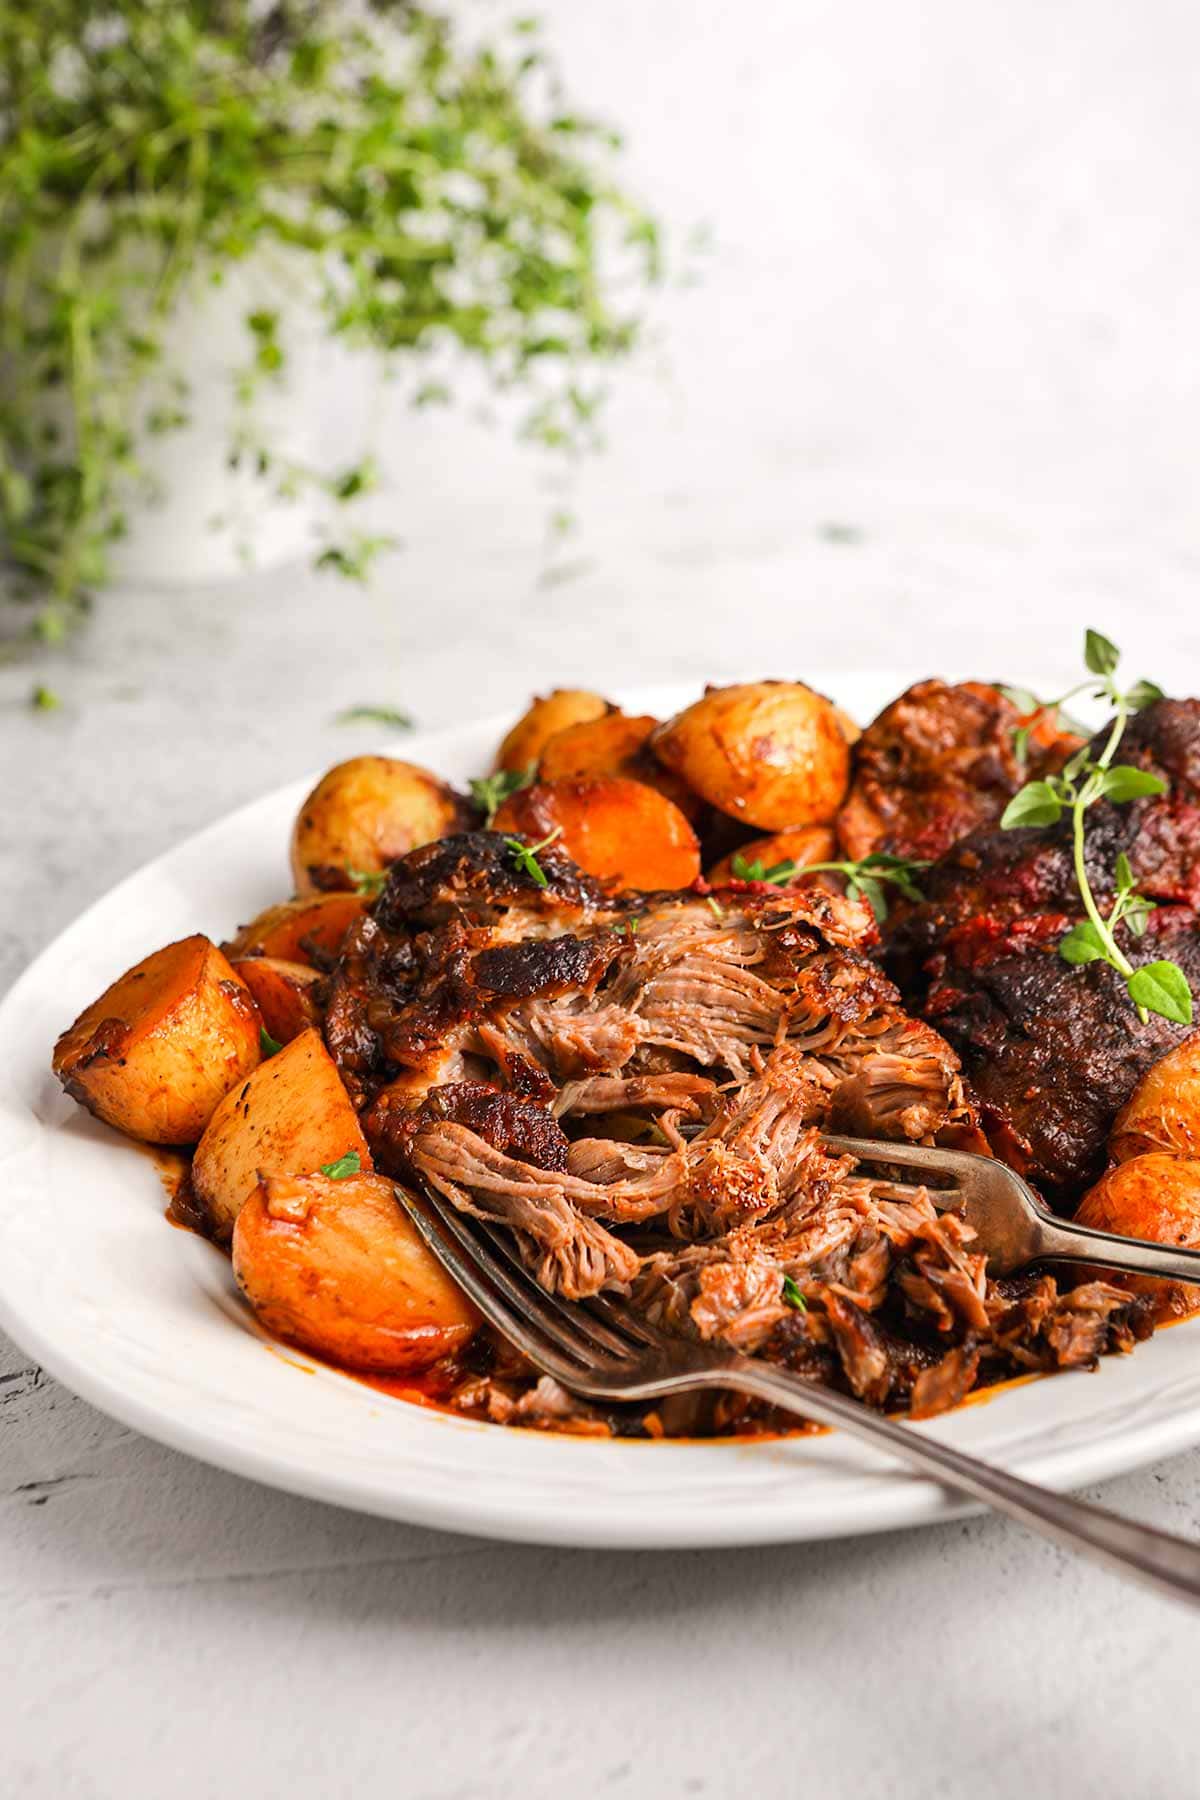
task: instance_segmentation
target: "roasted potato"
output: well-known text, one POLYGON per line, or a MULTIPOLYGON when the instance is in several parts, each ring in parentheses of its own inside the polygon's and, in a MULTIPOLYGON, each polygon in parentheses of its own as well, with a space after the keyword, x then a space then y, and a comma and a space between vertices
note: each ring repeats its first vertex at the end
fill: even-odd
POLYGON ((735 855, 742 859, 745 865, 760 863, 765 871, 783 862, 795 862, 798 871, 809 864, 830 861, 836 857, 836 840, 832 830, 823 826, 808 826, 765 837, 754 838, 721 860, 708 871, 707 878, 711 885, 719 886, 734 879, 733 863, 735 855))
POLYGON ((221 946, 223 950, 233 961, 260 956, 296 963, 311 963, 315 952, 332 956, 336 954, 350 926, 362 917, 369 902, 364 896, 349 892, 334 892, 307 896, 276 904, 239 929, 234 938, 221 946))
POLYGON ((849 746, 836 710, 828 700, 800 683, 764 682, 709 690, 701 699, 657 729, 650 743, 659 760, 720 811, 772 833, 793 826, 831 823, 844 797, 849 779, 849 746))
POLYGON ((495 761, 495 770, 518 771, 536 767, 548 740, 566 728, 584 721, 597 719, 612 710, 610 703, 597 693, 585 690, 556 689, 544 697, 535 697, 530 706, 501 742, 495 761))
POLYGON ((1116 1119, 1109 1142, 1110 1154, 1118 1162, 1156 1150, 1183 1156, 1200 1157, 1200 1031, 1188 1037, 1146 1071, 1116 1119))
POLYGON ((681 778, 663 766, 649 749, 649 740, 661 721, 650 715, 629 716, 614 708, 599 718, 575 724, 556 734, 545 744, 538 768, 538 779, 543 782, 617 775, 643 782, 665 794, 694 825, 707 809, 704 802, 688 788, 681 778))
POLYGON ((239 1212, 232 1243, 234 1274, 264 1327, 273 1334, 347 1368, 382 1373, 418 1372, 467 1342, 481 1322, 476 1309, 427 1250, 396 1199, 391 1182, 370 1173, 338 1180, 319 1175, 264 1177, 239 1212))
POLYGON ((266 957, 250 957, 233 964, 235 971, 245 982, 257 1004, 266 1032, 282 1046, 316 1023, 319 1017, 313 990, 321 978, 319 972, 307 965, 266 957))
POLYGON ((537 843, 558 831, 561 847, 587 872, 623 888, 651 890, 690 886, 700 872, 699 843, 691 826, 679 809, 657 790, 621 776, 540 783, 509 796, 495 817, 494 829, 537 843))
MULTIPOLYGON (((1134 1156, 1112 1168, 1083 1198, 1075 1217, 1078 1223, 1112 1233, 1200 1250, 1200 1160, 1153 1152, 1134 1156)), ((1118 1285, 1153 1298, 1158 1318, 1181 1317, 1200 1308, 1200 1286, 1141 1276, 1115 1274, 1110 1278, 1118 1285)))
POLYGON ((195 1144, 226 1093, 260 1063, 260 1015, 252 996, 220 950, 204 936, 196 935, 172 944, 144 959, 105 991, 56 1042, 52 1065, 67 1092, 99 1117, 135 1139, 158 1144, 195 1144))
POLYGON ((372 1163, 359 1121, 337 1069, 318 1032, 311 1029, 300 1034, 224 1096, 197 1147, 192 1166, 192 1187, 218 1241, 228 1241, 239 1211, 261 1176, 316 1172, 350 1153, 357 1153, 361 1170, 370 1171, 372 1163))
POLYGON ((363 755, 331 768, 301 806, 292 834, 291 866, 297 894, 352 886, 352 871, 378 873, 407 851, 453 832, 465 819, 464 803, 447 784, 419 766, 383 756, 363 755))

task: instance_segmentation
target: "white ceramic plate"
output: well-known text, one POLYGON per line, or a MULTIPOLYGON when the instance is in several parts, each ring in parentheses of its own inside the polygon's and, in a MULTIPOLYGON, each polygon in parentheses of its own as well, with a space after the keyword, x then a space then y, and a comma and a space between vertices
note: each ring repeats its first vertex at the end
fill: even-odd
MULTIPOLYGON (((860 1533, 936 1520, 962 1510, 936 1486, 907 1475, 839 1435, 756 1444, 607 1442, 515 1431, 453 1418, 383 1395, 263 1339, 236 1294, 227 1263, 210 1245, 165 1223, 163 1190, 153 1161, 64 1098, 47 1066, 54 1037, 109 981, 150 949, 201 928, 218 939, 283 892, 288 828, 312 780, 305 778, 243 809, 183 844, 111 891, 39 958, 0 1005, 0 1324, 54 1375, 116 1418, 196 1457, 287 1490, 414 1522, 507 1539, 578 1545, 646 1547, 744 1544, 860 1533)), ((1200 1321, 1165 1331, 1130 1357, 1107 1358, 1096 1373, 1071 1373, 1017 1387, 920 1428, 1054 1487, 1075 1486, 1129 1469, 1200 1441, 1200 1321)), ((484 768, 504 725, 485 723, 405 741, 402 753, 460 781, 484 768)), ((903 685, 897 677, 857 675, 819 682, 860 717, 868 717, 903 685)), ((625 696, 636 711, 670 712, 693 695, 669 688, 625 696)))

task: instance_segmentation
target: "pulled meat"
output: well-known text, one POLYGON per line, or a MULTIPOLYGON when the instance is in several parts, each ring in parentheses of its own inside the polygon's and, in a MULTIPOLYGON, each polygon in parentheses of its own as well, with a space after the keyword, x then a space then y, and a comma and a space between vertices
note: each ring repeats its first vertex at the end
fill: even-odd
MULTIPOLYGON (((1023 1291, 993 1285, 966 1226, 922 1189, 898 1185, 826 1147, 824 1127, 896 1141, 982 1145, 979 1117, 952 1049, 930 1024, 911 1018, 871 952, 878 940, 869 913, 843 896, 816 888, 726 890, 718 907, 691 893, 613 899, 562 859, 544 852, 545 888, 525 875, 494 833, 473 833, 419 850, 395 865, 373 914, 351 932, 331 978, 326 1040, 360 1106, 377 1166, 509 1231, 520 1255, 546 1291, 574 1300, 614 1291, 668 1330, 783 1362, 879 1405, 938 1411, 982 1379, 1078 1362, 1129 1342, 1141 1329, 1141 1302, 1101 1283, 1060 1295, 1053 1282, 1023 1291)), ((451 1403, 474 1416, 578 1430, 742 1430, 771 1421, 760 1405, 710 1397, 653 1412, 599 1413, 494 1352, 492 1367, 460 1380, 451 1403)))

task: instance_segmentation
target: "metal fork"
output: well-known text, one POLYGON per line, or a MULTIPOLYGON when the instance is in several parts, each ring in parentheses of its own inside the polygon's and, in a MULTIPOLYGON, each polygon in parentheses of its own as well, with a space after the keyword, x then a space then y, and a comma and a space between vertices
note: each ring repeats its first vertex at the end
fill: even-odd
POLYGON ((1037 1486, 804 1377, 723 1347, 667 1335, 624 1304, 603 1295, 581 1304, 548 1295, 523 1267, 510 1240, 497 1228, 468 1219, 431 1189, 419 1196, 398 1183, 396 1193, 424 1241, 489 1322, 536 1366, 570 1391, 590 1399, 629 1403, 712 1387, 737 1390, 862 1439, 918 1471, 1018 1521, 1064 1547, 1083 1552, 1165 1594, 1200 1604, 1200 1546, 1037 1486))
POLYGON ((1092 1264, 1129 1273, 1167 1278, 1200 1285, 1200 1251, 1115 1235, 1059 1218, 1048 1211, 1031 1189, 1016 1173, 997 1159, 966 1152, 825 1134, 821 1143, 835 1152, 853 1154, 857 1159, 950 1178, 950 1185, 925 1189, 936 1208, 955 1211, 976 1233, 971 1249, 986 1253, 990 1275, 1005 1275, 1047 1260, 1092 1264))

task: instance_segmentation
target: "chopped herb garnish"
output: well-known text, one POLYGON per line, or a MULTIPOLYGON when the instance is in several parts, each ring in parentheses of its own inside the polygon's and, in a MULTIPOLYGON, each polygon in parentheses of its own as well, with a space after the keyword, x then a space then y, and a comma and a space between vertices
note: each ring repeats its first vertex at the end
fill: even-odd
POLYGON ((785 1301, 794 1308, 803 1313, 808 1312, 807 1303, 801 1290, 793 1278, 785 1273, 782 1284, 782 1294, 785 1301))
POLYGON ((486 777, 473 779, 469 784, 470 793, 475 803, 485 815, 485 825, 490 828, 497 812, 507 798, 531 785, 536 776, 536 765, 531 765, 523 769, 498 771, 486 777))
POLYGON ((346 873, 352 882, 355 893, 372 898, 379 896, 387 881, 387 870, 373 871, 362 870, 347 866, 346 873))
POLYGON ((1114 680, 1120 654, 1111 641, 1089 628, 1086 636, 1084 658, 1088 670, 1100 680, 1081 683, 1072 693, 1088 690, 1111 703, 1116 713, 1100 755, 1093 759, 1086 745, 1057 773, 1027 784, 1014 795, 1000 821, 1004 829, 1054 826, 1066 815, 1071 818, 1074 872, 1086 915, 1059 943, 1059 955, 1073 966, 1101 960, 1119 973, 1143 1023, 1151 1012, 1183 1025, 1192 1023, 1193 999, 1186 977, 1174 961, 1156 961, 1135 969, 1116 941, 1115 928, 1123 922, 1135 938, 1144 935, 1154 902, 1138 892, 1129 859, 1121 853, 1114 866, 1114 900, 1107 915, 1101 912, 1092 889, 1086 865, 1085 817, 1088 810, 1103 798, 1117 805, 1166 792, 1166 783, 1152 771, 1113 762, 1130 714, 1162 697, 1157 685, 1142 680, 1123 693, 1114 680))
POLYGON ((637 933, 640 923, 640 915, 631 915, 624 920, 617 923, 614 929, 619 933, 624 933, 631 940, 637 933))
POLYGON ((260 1026, 259 1038, 262 1055, 266 1058, 272 1057, 280 1051, 282 1047, 281 1043, 272 1037, 264 1026, 260 1026))
POLYGON ((413 729, 413 722, 410 716, 398 709, 389 706, 364 704, 350 707, 336 715, 333 723, 341 725, 356 723, 371 723, 384 725, 395 730, 405 731, 413 729))
POLYGON ((505 837, 504 842, 512 855, 514 865, 521 871, 530 876, 539 887, 544 888, 549 885, 549 879, 537 860, 538 854, 556 841, 563 834, 561 824, 536 844, 530 845, 515 837, 505 837))
POLYGON ((706 902, 715 917, 719 920, 723 920, 725 916, 724 911, 721 907, 715 896, 710 894, 706 896, 706 902))
POLYGON ((359 1152, 351 1150, 329 1164, 320 1166, 320 1173, 334 1180, 342 1180, 361 1172, 361 1157, 359 1152))
POLYGON ((48 687, 42 684, 36 684, 33 689, 30 698, 30 703, 33 709, 39 711, 50 711, 59 709, 62 703, 58 694, 48 687))

